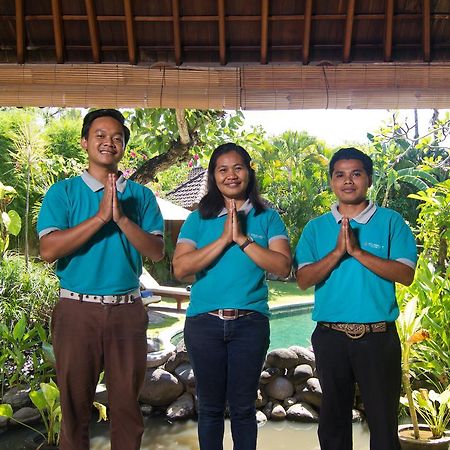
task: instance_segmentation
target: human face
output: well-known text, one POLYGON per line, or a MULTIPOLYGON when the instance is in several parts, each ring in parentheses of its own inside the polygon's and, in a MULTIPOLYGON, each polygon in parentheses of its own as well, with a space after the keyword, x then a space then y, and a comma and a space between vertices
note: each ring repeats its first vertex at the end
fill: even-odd
POLYGON ((231 151, 222 155, 217 159, 214 174, 216 184, 219 190, 225 199, 246 200, 246 192, 249 181, 249 172, 241 156, 236 151, 231 151))
POLYGON ((123 156, 125 147, 123 129, 121 124, 116 119, 107 116, 97 118, 93 121, 89 130, 87 139, 82 138, 81 143, 82 147, 87 151, 88 155, 90 168, 99 167, 117 170, 117 166, 123 156))
POLYGON ((367 174, 363 166, 362 161, 354 159, 342 160, 338 160, 335 164, 330 183, 333 191, 338 199, 340 204, 347 205, 357 205, 366 204, 367 200, 366 196, 367 191, 371 184, 371 179, 367 174))

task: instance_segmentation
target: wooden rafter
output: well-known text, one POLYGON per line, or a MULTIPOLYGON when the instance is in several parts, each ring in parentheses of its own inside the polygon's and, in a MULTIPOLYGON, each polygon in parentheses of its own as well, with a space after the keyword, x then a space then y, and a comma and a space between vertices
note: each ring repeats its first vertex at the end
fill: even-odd
POLYGON ((355 0, 348 0, 347 11, 344 43, 343 60, 344 64, 350 62, 351 52, 352 41, 353 29, 354 20, 355 6, 355 0))
POLYGON ((126 26, 127 42, 129 62, 131 65, 135 65, 137 63, 137 59, 136 44, 134 28, 133 13, 132 7, 131 0, 124 0, 124 9, 126 22, 126 26))
POLYGON ((100 46, 98 26, 96 15, 95 5, 94 4, 94 0, 85 0, 85 4, 88 18, 88 22, 90 38, 92 50, 93 59, 94 63, 100 63, 100 46))
POLYGON ((179 0, 172 0, 172 6, 173 28, 174 45, 175 61, 176 65, 180 65, 182 63, 181 50, 181 41, 180 18, 180 13, 179 0))
POLYGON ((268 64, 268 25, 269 19, 268 21, 269 11, 269 0, 261 0, 261 49, 260 60, 261 64, 268 64))
POLYGON ((431 62, 431 9, 430 0, 423 0, 423 56, 424 62, 431 62))
POLYGON ((304 32, 303 36, 302 55, 302 61, 305 65, 309 63, 310 53, 311 26, 312 20, 312 0, 306 0, 304 18, 304 32))
POLYGON ((15 0, 16 20, 16 56, 18 64, 23 64, 25 60, 25 30, 24 7, 23 0, 15 0))
POLYGON ((56 60, 58 64, 64 63, 64 39, 63 24, 61 10, 61 0, 52 0, 52 10, 53 22, 54 36, 56 56, 56 60))
POLYGON ((225 18, 225 0, 218 0, 218 4, 219 26, 219 49, 220 65, 226 65, 227 61, 226 58, 226 41, 225 18))
POLYGON ((385 24, 384 43, 384 61, 388 62, 393 60, 392 59, 393 35, 394 10, 394 0, 386 0, 385 24))

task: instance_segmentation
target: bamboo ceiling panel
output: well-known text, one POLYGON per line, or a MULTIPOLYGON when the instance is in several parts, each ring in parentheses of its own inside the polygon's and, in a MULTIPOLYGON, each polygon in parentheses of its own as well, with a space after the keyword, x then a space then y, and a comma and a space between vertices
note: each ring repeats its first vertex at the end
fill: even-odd
POLYGON ((0 0, 0 105, 31 105, 98 106, 107 104, 119 107, 148 106, 243 109, 441 107, 450 108, 448 90, 450 54, 450 0, 77 0, 0 0))

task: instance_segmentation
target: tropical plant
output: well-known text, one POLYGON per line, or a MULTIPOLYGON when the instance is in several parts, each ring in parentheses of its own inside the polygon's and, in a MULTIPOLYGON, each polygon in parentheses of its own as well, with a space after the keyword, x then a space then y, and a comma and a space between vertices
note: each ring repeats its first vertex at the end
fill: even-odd
POLYGON ((15 210, 11 209, 7 211, 7 207, 16 196, 17 194, 16 190, 10 186, 6 186, 0 181, 0 258, 2 258, 9 246, 9 236, 12 235, 16 236, 19 234, 21 227, 21 219, 19 215, 15 210))
POLYGON ((265 141, 261 139, 258 145, 252 145, 251 154, 256 166, 257 176, 262 195, 274 205, 281 213, 291 239, 291 245, 295 247, 302 230, 310 219, 327 211, 334 199, 328 186, 328 159, 330 151, 324 144, 305 132, 288 131, 265 141))
POLYGON ((51 312, 58 296, 59 282, 53 271, 52 267, 47 264, 30 260, 28 271, 26 269, 24 257, 20 255, 9 252, 0 261, 0 311, 1 323, 6 324, 16 323, 25 313, 31 323, 38 322, 48 329, 51 312))
POLYGON ((9 326, 2 323, 0 325, 0 369, 0 392, 2 396, 5 390, 14 386, 23 385, 27 385, 33 387, 38 386, 40 382, 48 380, 54 373, 52 366, 46 361, 42 344, 48 343, 48 335, 44 328, 38 323, 30 325, 24 314, 17 323, 9 326))
POLYGON ((423 341, 429 337, 428 331, 421 329, 421 322, 426 310, 424 310, 419 314, 417 314, 417 299, 413 298, 407 302, 397 321, 397 329, 402 348, 402 379, 410 415, 414 431, 414 435, 415 439, 419 439, 419 429, 417 413, 413 398, 413 393, 411 385, 410 361, 411 357, 411 351, 413 344, 423 341))
MULTIPOLYGON (((414 408, 422 418, 432 433, 433 438, 441 438, 445 433, 450 422, 450 384, 443 392, 437 393, 433 390, 427 391, 429 390, 424 388, 412 391, 412 401, 414 408)), ((409 406, 409 401, 402 396, 401 400, 403 404, 409 406)), ((415 435, 415 439, 419 439, 419 436, 415 435)))
MULTIPOLYGON (((38 433, 45 441, 49 445, 57 446, 59 442, 62 414, 60 400, 60 392, 58 387, 54 381, 50 379, 49 383, 40 383, 40 389, 31 391, 29 395, 32 402, 40 412, 45 429, 46 434, 29 425, 19 421, 13 417, 13 410, 10 404, 0 404, 0 415, 8 418, 38 433)), ((93 405, 98 409, 99 417, 98 421, 107 419, 106 407, 100 403, 94 401, 93 405)))
POLYGON ((420 200, 418 223, 420 229, 417 236, 423 246, 425 255, 431 260, 436 262, 437 268, 444 271, 449 266, 450 258, 450 179, 448 179, 416 194, 411 194, 409 197, 420 200))

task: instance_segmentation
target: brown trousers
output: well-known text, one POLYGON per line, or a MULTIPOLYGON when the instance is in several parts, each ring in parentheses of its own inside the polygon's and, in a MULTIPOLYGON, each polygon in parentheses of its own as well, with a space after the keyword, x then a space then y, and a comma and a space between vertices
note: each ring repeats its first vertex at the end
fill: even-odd
POLYGON ((111 450, 139 450, 144 427, 138 399, 139 393, 145 376, 147 347, 146 334, 148 317, 140 299, 133 304, 107 305, 81 302, 71 299, 60 299, 54 309, 52 317, 52 338, 56 361, 57 382, 61 393, 62 421, 59 450, 89 450, 89 428, 95 391, 100 373, 104 370, 108 395, 111 444, 111 450))

